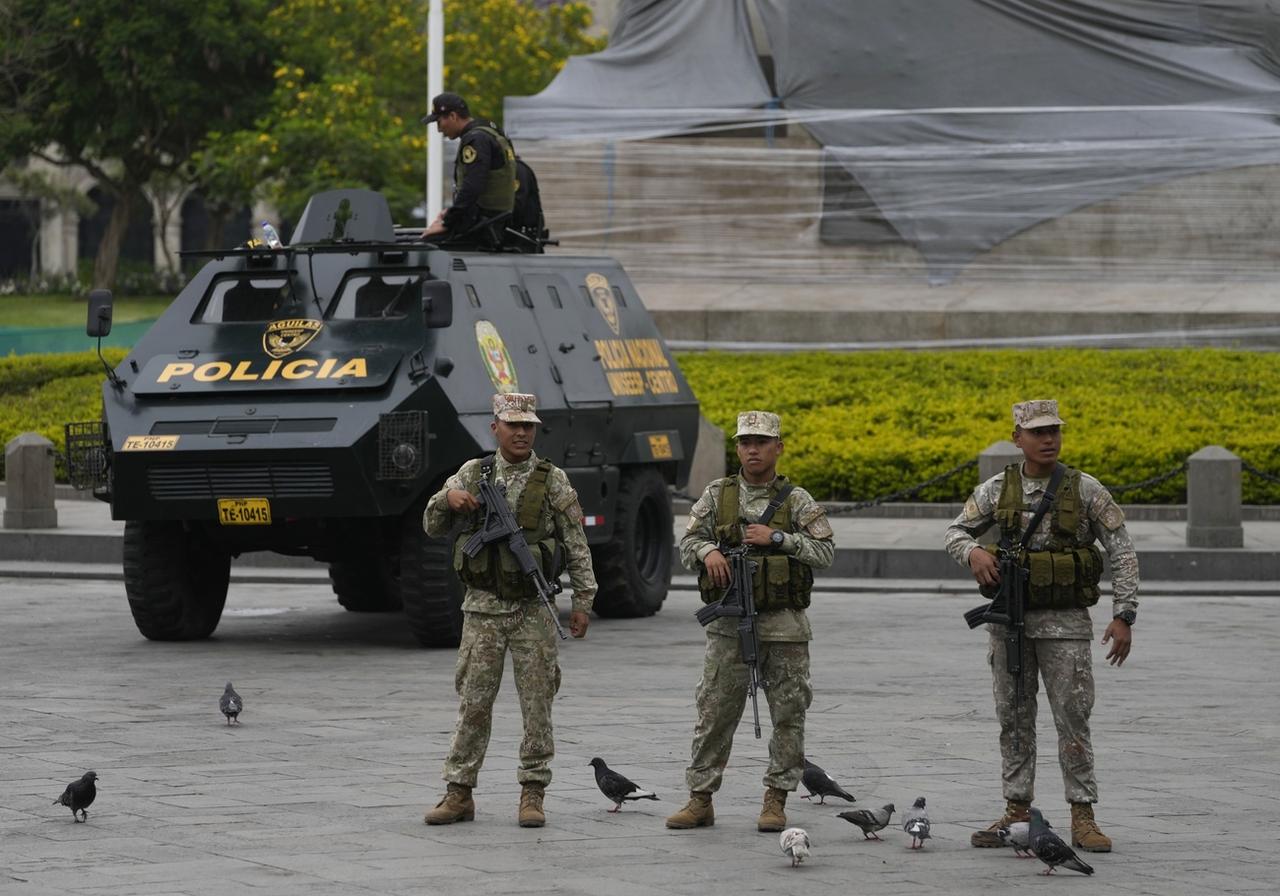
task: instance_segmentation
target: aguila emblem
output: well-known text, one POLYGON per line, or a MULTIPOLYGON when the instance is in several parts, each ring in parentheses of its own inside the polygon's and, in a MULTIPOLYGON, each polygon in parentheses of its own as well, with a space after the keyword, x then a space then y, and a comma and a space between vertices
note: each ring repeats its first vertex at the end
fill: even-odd
POLYGON ((615 335, 620 335, 620 323, 617 308, 611 287, 606 277, 597 273, 591 273, 586 276, 586 283, 594 304, 615 335))
POLYGON ((323 327, 323 321, 311 319, 286 319, 270 322, 262 338, 263 350, 270 356, 278 359, 286 357, 310 343, 323 327))

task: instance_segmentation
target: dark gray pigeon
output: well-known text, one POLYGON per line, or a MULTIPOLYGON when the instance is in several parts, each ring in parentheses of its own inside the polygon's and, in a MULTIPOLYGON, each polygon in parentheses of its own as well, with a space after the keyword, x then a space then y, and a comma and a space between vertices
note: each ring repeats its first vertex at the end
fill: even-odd
POLYGON ((616 805, 608 812, 617 812, 625 801, 631 801, 643 799, 657 800, 659 799, 654 793, 641 790, 637 785, 622 775, 610 769, 602 758, 594 757, 589 764, 594 767, 596 782, 602 793, 616 805))
POLYGON ((1070 846, 1048 827, 1039 809, 1032 807, 1030 811, 1029 841, 1030 851, 1048 867, 1043 875, 1050 875, 1055 868, 1061 866, 1090 876, 1095 872, 1091 866, 1081 860, 1070 846))
POLYGON ((243 707, 242 697, 233 688, 232 683, 228 681, 219 702, 221 712, 226 716, 228 725, 239 724, 238 717, 243 707))
POLYGON ((807 795, 802 796, 803 799, 810 799, 816 796, 819 797, 819 805, 825 804, 825 796, 839 797, 850 802, 856 802, 855 798, 843 789, 825 770, 805 758, 804 763, 804 770, 802 776, 802 782, 809 791, 807 795))
MULTIPOLYGON (((1003 845, 1011 847, 1019 858, 1030 858, 1034 857, 1030 850, 1029 837, 1030 823, 1026 821, 1020 821, 998 829, 996 833, 1003 845)), ((1051 827, 1050 823, 1045 819, 1045 826, 1051 827)))
POLYGON ((91 770, 87 772, 78 780, 69 784, 59 798, 54 801, 54 805, 60 804, 70 808, 73 814, 73 820, 78 823, 87 820, 87 808, 95 801, 97 772, 91 770), (77 812, 82 816, 77 818, 77 812))
POLYGON ((911 849, 923 848, 924 841, 930 838, 931 823, 927 815, 925 807, 926 801, 924 797, 918 797, 912 807, 905 812, 903 818, 903 830, 912 836, 911 849))
POLYGON ((857 826, 864 832, 864 839, 882 840, 874 832, 884 829, 889 823, 892 814, 895 810, 894 804, 885 804, 880 810, 862 809, 849 810, 839 813, 837 817, 842 818, 857 826))

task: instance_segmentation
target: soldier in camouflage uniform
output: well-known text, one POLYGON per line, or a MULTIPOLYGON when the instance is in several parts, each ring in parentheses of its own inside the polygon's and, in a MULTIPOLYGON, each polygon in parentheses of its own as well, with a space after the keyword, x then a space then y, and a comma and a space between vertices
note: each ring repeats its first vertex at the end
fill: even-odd
MULTIPOLYGON (((1113 588, 1112 617, 1100 642, 1111 647, 1106 660, 1119 667, 1129 655, 1137 605, 1138 565, 1134 546, 1124 524, 1124 514, 1108 491, 1092 476, 1067 468, 1053 505, 1029 541, 1024 561, 1028 576, 1022 667, 1027 701, 1015 720, 1015 678, 1007 673, 1002 626, 990 625, 989 657, 1000 737, 1005 815, 987 829, 971 835, 973 847, 1001 847, 996 830, 1015 821, 1026 820, 1034 792, 1037 673, 1043 680, 1058 733, 1059 761, 1072 814, 1072 845, 1093 852, 1110 852, 1111 840, 1100 831, 1092 813, 1097 794, 1089 721, 1095 698, 1090 643, 1093 631, 1088 607, 1098 600, 1097 584, 1103 564, 1095 540, 1105 549, 1111 567, 1113 588), (1013 749, 1015 726, 1019 749, 1013 749)), ((946 533, 945 548, 955 560, 971 569, 978 583, 991 595, 999 583, 998 561, 974 539, 997 523, 1016 547, 1057 465, 1062 439, 1056 400, 1036 400, 1013 405, 1014 440, 1025 458, 978 486, 946 533)))
POLYGON ((578 499, 565 472, 533 454, 532 446, 538 420, 534 395, 511 393, 494 395, 492 429, 500 449, 493 457, 467 461, 427 503, 423 526, 432 537, 446 535, 459 520, 464 528, 454 547, 454 565, 466 587, 463 604, 464 620, 455 677, 460 703, 457 722, 442 776, 448 783, 446 795, 423 819, 430 825, 473 820, 475 810, 472 795, 490 736, 493 705, 501 682, 506 653, 510 652, 524 726, 517 777, 522 786, 517 822, 524 828, 544 825, 543 794, 551 778, 550 762, 554 754, 551 708, 561 680, 555 624, 504 542, 488 545, 474 558, 466 558, 461 545, 484 523, 477 496, 483 474, 505 485, 506 497, 535 557, 540 557, 548 581, 557 574, 554 557, 565 556, 573 595, 569 629, 574 638, 585 637, 596 587, 578 499))
MULTIPOLYGON (((746 543, 758 549, 752 553, 758 564, 754 589, 762 682, 773 727, 769 748, 770 762, 763 781, 766 790, 758 824, 759 831, 782 831, 786 826, 785 805, 787 793, 795 790, 803 772, 805 715, 812 698, 808 644, 813 635, 806 614, 813 579, 812 570, 830 567, 834 558, 832 530, 822 507, 802 488, 792 486, 775 469, 783 448, 778 415, 752 410, 739 415, 736 435, 740 474, 712 482, 691 509, 688 528, 680 543, 681 560, 688 569, 699 571, 699 585, 705 603, 717 601, 729 583, 729 565, 719 547, 746 543), (777 505, 767 524, 756 522, 777 505)), ((742 660, 735 619, 722 617, 708 624, 704 668, 696 694, 698 716, 686 778, 691 800, 665 822, 668 828, 685 829, 713 825, 712 794, 719 789, 748 693, 748 670, 742 660)))

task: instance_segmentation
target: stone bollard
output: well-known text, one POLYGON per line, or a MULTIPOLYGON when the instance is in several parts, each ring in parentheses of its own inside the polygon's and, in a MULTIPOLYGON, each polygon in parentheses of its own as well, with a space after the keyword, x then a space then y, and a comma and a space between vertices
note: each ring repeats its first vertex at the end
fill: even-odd
MULTIPOLYGON (((979 483, 984 482, 1005 469, 1009 464, 1021 462, 1024 458, 1022 451, 1012 441, 1002 440, 993 443, 981 452, 978 457, 979 483)), ((981 544, 994 544, 999 538, 999 526, 993 526, 978 539, 981 544)))
POLYGON ((707 485, 712 481, 726 476, 725 434, 721 429, 715 426, 704 417, 700 416, 696 445, 694 450, 686 492, 695 499, 700 496, 707 485))
POLYGON ((1186 542, 1189 547, 1224 548, 1243 548, 1241 468, 1240 458, 1221 446, 1206 446, 1188 458, 1188 497, 1186 542))
POLYGON ((6 467, 6 496, 3 525, 6 529, 56 528, 57 524, 57 513, 54 501, 54 466, 55 450, 52 442, 37 433, 26 432, 19 435, 8 442, 5 449, 6 467))

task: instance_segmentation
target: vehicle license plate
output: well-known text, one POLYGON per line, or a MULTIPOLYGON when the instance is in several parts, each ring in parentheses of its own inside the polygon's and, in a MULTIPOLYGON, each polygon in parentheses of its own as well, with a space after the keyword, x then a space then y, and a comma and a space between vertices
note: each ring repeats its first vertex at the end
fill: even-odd
POLYGON ((265 498, 226 498, 217 500, 219 521, 223 525, 269 525, 271 521, 270 501, 265 498))

